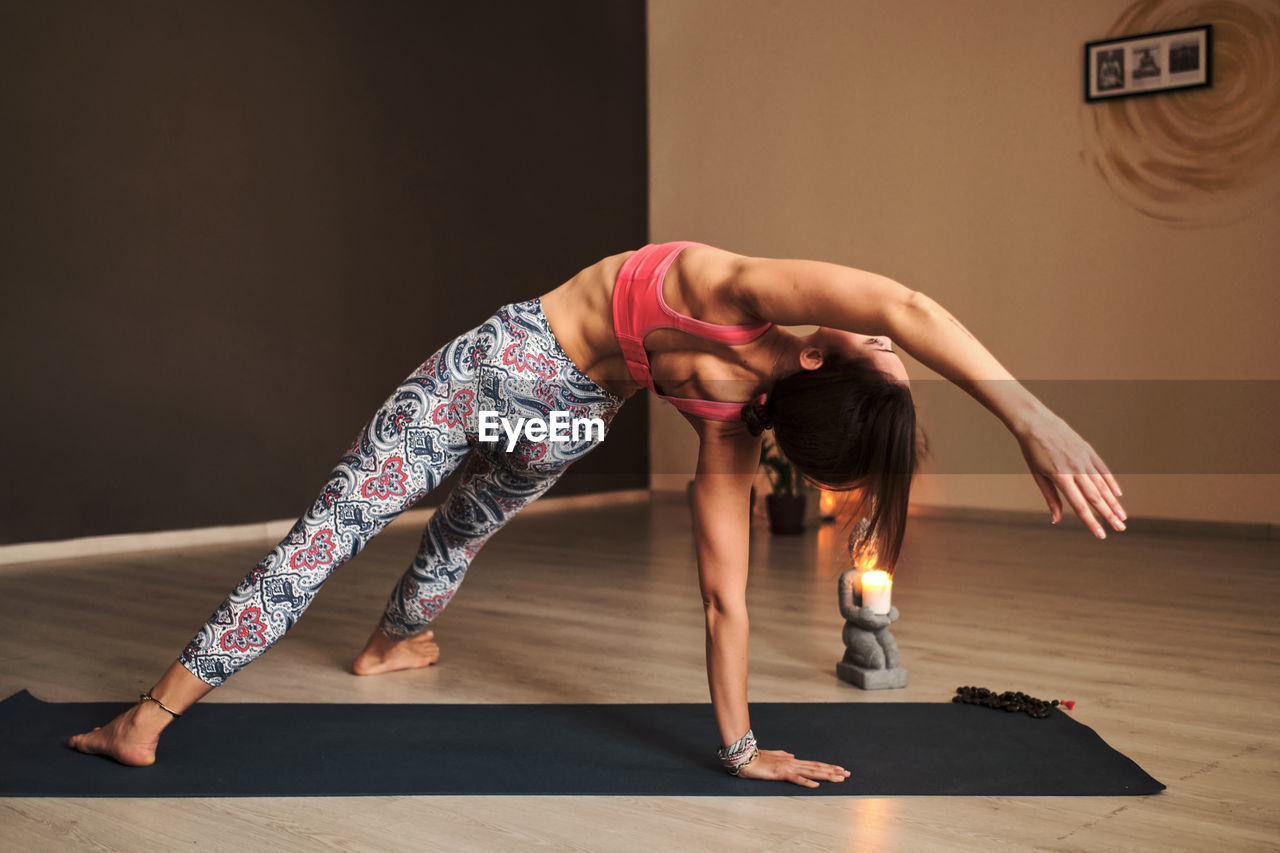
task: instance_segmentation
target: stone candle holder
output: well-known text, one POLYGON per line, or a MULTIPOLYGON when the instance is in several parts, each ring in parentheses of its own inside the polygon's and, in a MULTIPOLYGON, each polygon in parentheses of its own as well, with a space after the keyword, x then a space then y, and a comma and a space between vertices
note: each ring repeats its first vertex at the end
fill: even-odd
POLYGON ((837 663, 837 674, 839 678, 863 689, 885 689, 906 687, 908 682, 908 672, 900 666, 899 650, 888 626, 899 618, 899 610, 892 606, 888 614, 877 614, 862 605, 861 597, 855 588, 855 580, 860 570, 854 569, 844 572, 840 577, 838 586, 840 611, 846 620, 842 635, 846 649, 843 659, 837 663))

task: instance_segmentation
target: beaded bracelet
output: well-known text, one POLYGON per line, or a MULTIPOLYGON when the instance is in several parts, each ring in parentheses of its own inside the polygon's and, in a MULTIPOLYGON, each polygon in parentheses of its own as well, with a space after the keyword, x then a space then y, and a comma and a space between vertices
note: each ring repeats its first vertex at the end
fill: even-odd
POLYGON ((731 767, 726 766, 726 770, 730 775, 739 776, 743 770, 755 760, 759 754, 759 749, 753 746, 748 757, 742 762, 731 767))
POLYGON ((758 756, 759 751, 753 731, 749 730, 746 734, 733 744, 720 748, 717 752, 717 756, 728 773, 736 776, 758 756))

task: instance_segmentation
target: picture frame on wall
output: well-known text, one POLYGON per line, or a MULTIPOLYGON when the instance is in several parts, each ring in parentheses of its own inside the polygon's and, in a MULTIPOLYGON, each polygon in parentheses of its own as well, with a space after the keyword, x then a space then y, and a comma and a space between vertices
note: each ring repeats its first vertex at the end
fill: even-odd
POLYGON ((1085 101, 1090 102, 1192 88, 1212 86, 1212 24, 1188 28, 1156 32, 1090 42, 1085 45, 1084 53, 1085 101))

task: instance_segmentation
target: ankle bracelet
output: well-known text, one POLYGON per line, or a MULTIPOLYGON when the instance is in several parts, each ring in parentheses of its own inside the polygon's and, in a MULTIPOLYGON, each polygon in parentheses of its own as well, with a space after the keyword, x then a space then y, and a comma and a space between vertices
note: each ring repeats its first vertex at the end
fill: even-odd
POLYGON ((149 692, 140 693, 139 702, 144 702, 148 701, 155 704, 176 719, 182 716, 180 713, 176 712, 169 708, 156 698, 149 692))

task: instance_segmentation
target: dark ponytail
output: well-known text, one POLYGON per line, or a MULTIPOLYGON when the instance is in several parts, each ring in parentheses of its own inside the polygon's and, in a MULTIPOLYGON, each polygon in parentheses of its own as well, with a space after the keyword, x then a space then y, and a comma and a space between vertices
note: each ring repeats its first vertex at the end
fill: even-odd
POLYGON ((829 354, 821 367, 791 374, 778 381, 764 402, 744 405, 741 416, 753 436, 772 427, 778 446, 809 480, 822 488, 850 492, 851 521, 857 523, 850 538, 850 551, 857 565, 864 565, 873 555, 877 566, 891 572, 899 557, 906 524, 911 481, 917 466, 916 412, 908 387, 888 378, 868 360, 829 354))
POLYGON ((745 423, 749 433, 754 436, 758 436, 765 430, 774 428, 772 414, 768 405, 769 399, 767 396, 764 402, 754 401, 743 405, 740 414, 741 420, 745 423))

